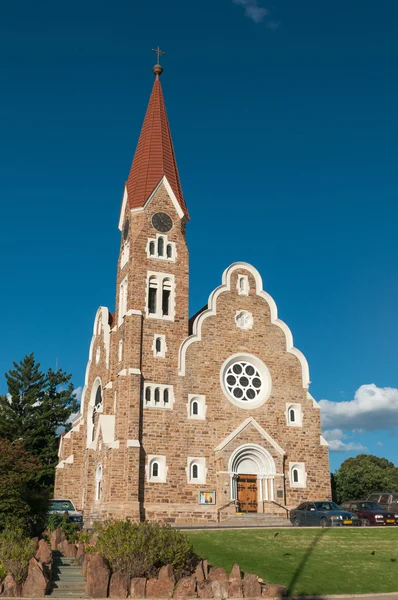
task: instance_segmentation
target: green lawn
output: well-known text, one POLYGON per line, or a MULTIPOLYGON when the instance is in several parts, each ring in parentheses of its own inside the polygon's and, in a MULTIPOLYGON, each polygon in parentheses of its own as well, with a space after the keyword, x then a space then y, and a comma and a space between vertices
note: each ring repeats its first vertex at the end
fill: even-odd
POLYGON ((288 588, 290 594, 305 595, 398 592, 398 527, 385 528, 325 529, 281 529, 278 536, 275 529, 263 530, 193 531, 188 534, 196 552, 215 566, 224 567, 229 572, 236 561, 244 572, 254 573, 263 578, 265 582, 282 584, 288 588), (396 558, 396 563, 390 560, 396 558))

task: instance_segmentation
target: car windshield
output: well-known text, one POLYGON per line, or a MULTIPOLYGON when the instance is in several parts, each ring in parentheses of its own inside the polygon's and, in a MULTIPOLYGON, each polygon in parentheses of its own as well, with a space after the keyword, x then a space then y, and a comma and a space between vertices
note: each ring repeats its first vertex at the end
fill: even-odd
POLYGON ((359 503, 359 505, 360 509, 367 510, 378 510, 382 511, 384 510, 378 503, 374 502, 361 502, 363 503, 359 503))
POLYGON ((392 500, 391 504, 395 504, 398 505, 398 494, 397 496, 396 494, 392 496, 392 500))
POLYGON ((322 511, 324 511, 341 510, 339 506, 336 503, 332 502, 317 502, 315 503, 317 510, 322 511))
POLYGON ((75 509, 71 501, 67 500, 54 500, 50 502, 49 511, 74 511, 75 509))

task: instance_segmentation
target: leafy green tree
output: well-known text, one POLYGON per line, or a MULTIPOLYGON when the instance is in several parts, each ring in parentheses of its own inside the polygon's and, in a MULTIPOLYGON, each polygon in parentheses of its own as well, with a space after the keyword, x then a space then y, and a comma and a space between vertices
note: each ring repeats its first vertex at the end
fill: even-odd
POLYGON ((54 479, 54 472, 58 459, 59 434, 63 431, 70 429, 69 419, 79 408, 73 392, 74 388, 70 375, 60 369, 54 370, 50 369, 44 374, 40 369, 40 364, 35 361, 34 354, 29 354, 19 363, 13 363, 15 367, 6 374, 8 389, 8 395, 0 397, 0 438, 5 438, 12 442, 21 439, 26 450, 39 459, 41 467, 38 478, 43 486, 51 486, 54 479))
POLYGON ((398 468, 391 462, 384 458, 380 458, 376 456, 364 454, 345 460, 334 474, 333 479, 337 503, 352 499, 366 499, 372 492, 383 491, 398 492, 398 468))
POLYGON ((0 531, 17 526, 35 533, 36 528, 43 522, 47 510, 48 496, 39 481, 41 467, 40 462, 25 449, 22 441, 9 442, 5 439, 0 439, 0 531))

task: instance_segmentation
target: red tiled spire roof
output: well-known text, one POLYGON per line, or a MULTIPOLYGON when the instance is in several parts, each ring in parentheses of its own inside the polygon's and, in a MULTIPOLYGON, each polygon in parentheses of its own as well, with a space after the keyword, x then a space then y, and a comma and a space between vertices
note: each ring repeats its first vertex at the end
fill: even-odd
POLYGON ((162 178, 165 175, 185 215, 189 219, 188 211, 184 200, 174 150, 159 76, 157 72, 143 125, 130 172, 126 185, 127 187, 129 208, 135 208, 142 207, 162 178))

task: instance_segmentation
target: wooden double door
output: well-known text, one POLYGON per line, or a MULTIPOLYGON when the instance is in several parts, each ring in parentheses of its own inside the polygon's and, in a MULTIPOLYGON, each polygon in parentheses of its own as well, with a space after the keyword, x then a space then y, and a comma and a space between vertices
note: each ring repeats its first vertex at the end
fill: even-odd
POLYGON ((239 506, 239 510, 242 512, 258 512, 258 496, 257 479, 257 475, 244 475, 238 475, 237 484, 237 498, 239 506))

